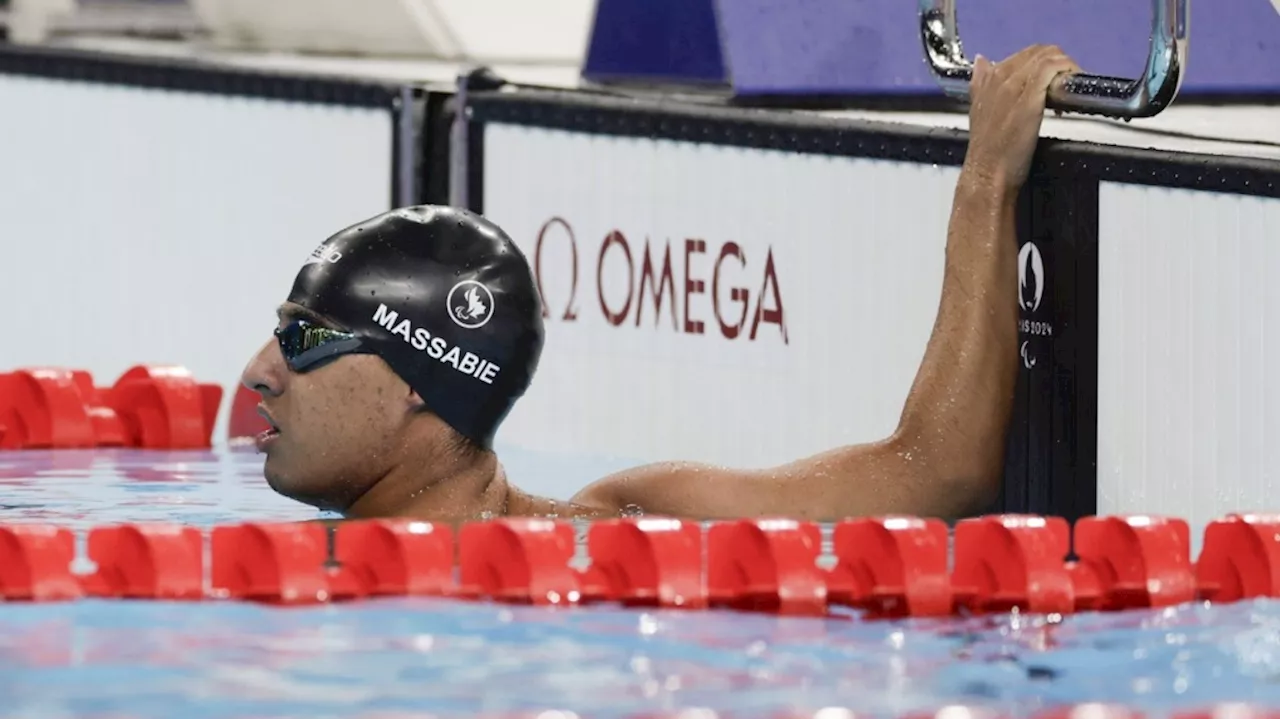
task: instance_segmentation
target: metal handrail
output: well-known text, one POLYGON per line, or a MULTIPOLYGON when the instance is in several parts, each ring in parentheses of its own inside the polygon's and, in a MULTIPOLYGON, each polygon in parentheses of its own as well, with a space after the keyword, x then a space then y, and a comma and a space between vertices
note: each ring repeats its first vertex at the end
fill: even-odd
MULTIPOLYGON (((1047 105, 1050 109, 1126 119, 1155 116, 1167 108, 1178 94, 1184 76, 1189 42, 1189 20, 1190 0, 1152 0, 1153 18, 1149 52, 1144 75, 1136 80, 1088 74, 1071 74, 1050 88, 1047 105)), ((925 55, 935 78, 946 94, 967 101, 973 68, 972 62, 965 57, 957 27, 955 0, 919 0, 921 29, 925 55)))

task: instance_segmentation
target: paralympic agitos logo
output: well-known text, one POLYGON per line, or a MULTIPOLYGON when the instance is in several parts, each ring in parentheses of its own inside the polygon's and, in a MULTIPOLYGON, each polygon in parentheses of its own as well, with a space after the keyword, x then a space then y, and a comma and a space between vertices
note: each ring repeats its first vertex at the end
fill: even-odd
POLYGON ((543 316, 565 322, 578 322, 582 312, 597 309, 609 325, 670 329, 677 333, 700 335, 718 331, 725 339, 755 341, 771 334, 788 343, 783 294, 772 246, 751 257, 738 242, 726 241, 719 244, 698 238, 656 240, 646 235, 642 241, 613 228, 598 239, 579 238, 569 221, 555 216, 540 226, 531 257, 538 291, 543 296, 543 316), (619 287, 606 287, 606 266, 625 270, 625 296, 619 287), (560 242, 557 252, 548 251, 560 242), (550 298, 546 289, 555 288, 550 298))

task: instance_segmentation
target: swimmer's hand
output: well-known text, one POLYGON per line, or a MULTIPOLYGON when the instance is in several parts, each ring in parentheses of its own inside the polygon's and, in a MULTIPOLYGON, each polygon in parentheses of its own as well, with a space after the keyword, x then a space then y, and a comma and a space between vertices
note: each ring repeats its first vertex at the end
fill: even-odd
POLYGON ((1080 67, 1057 46, 1036 45, 1025 49, 1000 62, 992 62, 979 55, 976 60, 970 90, 970 138, 965 163, 966 171, 1002 189, 1018 189, 1027 178, 1040 131, 1049 89, 1065 75, 1080 72, 1080 67))

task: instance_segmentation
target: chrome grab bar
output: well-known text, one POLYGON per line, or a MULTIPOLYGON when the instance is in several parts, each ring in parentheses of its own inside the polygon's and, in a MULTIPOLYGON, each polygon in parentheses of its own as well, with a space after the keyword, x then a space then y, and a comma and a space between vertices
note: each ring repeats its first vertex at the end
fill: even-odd
MULTIPOLYGON (((1155 116, 1167 108, 1178 94, 1185 71, 1189 39, 1189 20, 1190 0, 1152 0, 1153 18, 1149 52, 1144 75, 1136 80, 1088 74, 1072 74, 1051 87, 1047 104, 1050 109, 1126 119, 1155 116)), ((921 28, 925 54, 934 77, 947 95, 967 101, 973 65, 965 56, 957 27, 955 0, 919 0, 921 28)))

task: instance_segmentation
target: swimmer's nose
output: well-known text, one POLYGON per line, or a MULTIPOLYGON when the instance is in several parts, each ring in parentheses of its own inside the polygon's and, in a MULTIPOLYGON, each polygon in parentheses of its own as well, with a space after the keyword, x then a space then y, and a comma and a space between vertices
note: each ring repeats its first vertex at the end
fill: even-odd
POLYGON ((283 390, 283 382, 286 375, 284 360, 278 345, 275 341, 268 341, 251 359, 244 370, 241 380, 244 387, 266 396, 278 396, 283 390))

